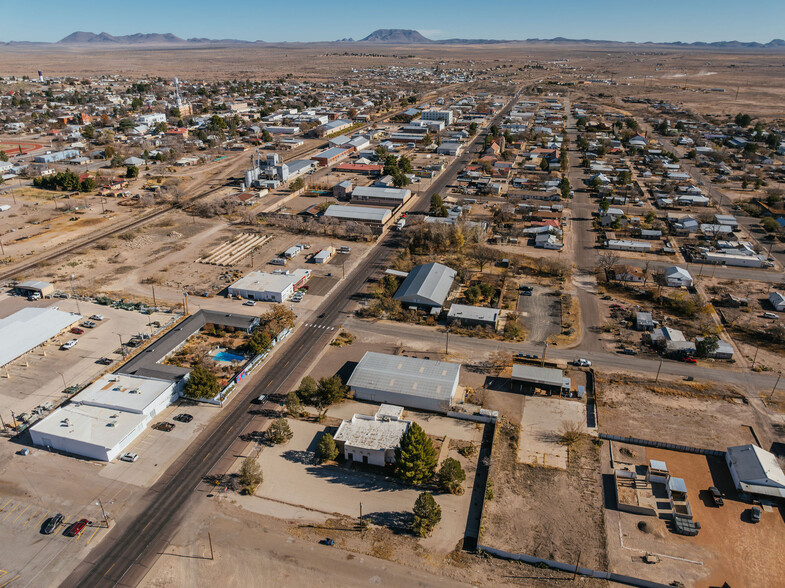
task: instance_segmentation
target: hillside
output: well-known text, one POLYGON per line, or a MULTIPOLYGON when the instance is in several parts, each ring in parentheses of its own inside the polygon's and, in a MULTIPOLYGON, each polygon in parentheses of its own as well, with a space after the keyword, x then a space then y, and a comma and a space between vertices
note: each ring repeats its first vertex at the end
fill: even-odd
POLYGON ((419 44, 432 43, 434 42, 425 37, 415 30, 405 29, 378 29, 359 41, 360 42, 399 44, 419 44))

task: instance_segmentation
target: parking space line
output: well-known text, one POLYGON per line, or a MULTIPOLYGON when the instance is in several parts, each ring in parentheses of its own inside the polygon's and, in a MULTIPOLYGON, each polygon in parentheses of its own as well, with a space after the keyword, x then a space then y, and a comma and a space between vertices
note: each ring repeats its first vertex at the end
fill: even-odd
POLYGON ((2 588, 6 586, 21 576, 17 575, 16 576, 5 582, 1 584, 0 583, 0 588, 2 588))
POLYGON ((12 500, 10 497, 3 507, 0 508, 0 511, 4 511, 5 509, 12 500))
POLYGON ((41 511, 41 507, 36 507, 36 509, 34 513, 28 515, 28 517, 22 524, 23 527, 28 525, 33 519, 37 517, 37 514, 41 511))
POLYGON ((47 510, 46 510, 43 516, 38 520, 37 525, 37 526, 41 526, 47 518, 48 516, 51 511, 47 510))
POLYGON ((87 541, 86 545, 90 545, 89 544, 100 529, 100 527, 97 527, 93 533, 87 541))
POLYGON ((16 503, 11 510, 8 511, 8 512, 3 519, 4 522, 22 503, 16 503))
POLYGON ((16 524, 17 520, 30 508, 30 505, 27 505, 24 509, 24 510, 20 512, 14 520, 12 524, 16 524))

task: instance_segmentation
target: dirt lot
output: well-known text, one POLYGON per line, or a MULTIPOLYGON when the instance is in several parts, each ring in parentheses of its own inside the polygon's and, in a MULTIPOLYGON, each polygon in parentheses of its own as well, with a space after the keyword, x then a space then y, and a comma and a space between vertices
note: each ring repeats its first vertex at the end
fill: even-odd
POLYGON ((781 586, 781 562, 776 551, 785 539, 785 510, 764 508, 762 522, 756 525, 749 523, 748 514, 749 504, 738 500, 727 468, 721 459, 650 448, 635 447, 636 463, 643 463, 650 459, 665 460, 672 475, 684 479, 694 517, 702 526, 697 537, 685 537, 671 533, 666 520, 607 510, 609 554, 614 571, 666 583, 676 580, 695 586, 721 586, 725 581, 731 586, 781 586), (715 508, 706 491, 709 486, 717 486, 725 496, 725 506, 715 508), (660 563, 653 565, 642 563, 641 556, 645 553, 660 554, 660 563), (643 519, 650 527, 644 532, 637 525, 643 519))
POLYGON ((608 374, 597 377, 598 410, 600 430, 605 433, 722 450, 730 446, 756 442, 749 427, 756 424, 756 413, 749 405, 744 403, 736 390, 730 386, 685 381, 661 377, 657 385, 647 379, 621 374, 608 374))
MULTIPOLYGON (((607 569, 607 562, 602 503, 602 479, 600 473, 597 445, 585 438, 572 447, 569 470, 563 470, 517 463, 518 427, 504 419, 497 430, 490 477, 494 497, 486 502, 481 543, 493 547, 566 562, 575 562, 580 555, 581 565, 596 569, 607 569)), ((587 580, 588 585, 602 585, 599 581, 587 580)), ((531 585, 550 585, 546 582, 531 585)))

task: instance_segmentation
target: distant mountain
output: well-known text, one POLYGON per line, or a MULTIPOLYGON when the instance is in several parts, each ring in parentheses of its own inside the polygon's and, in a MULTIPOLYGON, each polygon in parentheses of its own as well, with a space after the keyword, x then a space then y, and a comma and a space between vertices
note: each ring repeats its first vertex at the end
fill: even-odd
POLYGON ((183 43, 187 41, 170 33, 161 34, 159 33, 136 33, 131 35, 115 36, 105 32, 98 34, 90 32, 79 31, 73 33, 62 39, 57 43, 66 44, 107 43, 116 44, 150 44, 183 43))
POLYGON ((358 42, 397 44, 426 44, 433 43, 433 41, 425 37, 415 30, 407 29, 378 29, 358 42))

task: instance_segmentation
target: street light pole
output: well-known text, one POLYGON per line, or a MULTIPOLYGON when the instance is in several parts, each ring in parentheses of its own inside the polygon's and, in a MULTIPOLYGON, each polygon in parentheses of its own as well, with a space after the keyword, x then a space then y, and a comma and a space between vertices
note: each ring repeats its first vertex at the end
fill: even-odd
POLYGON ((59 376, 60 374, 63 381, 64 389, 64 393, 67 389, 67 386, 65 378, 63 373, 58 371, 59 376))

